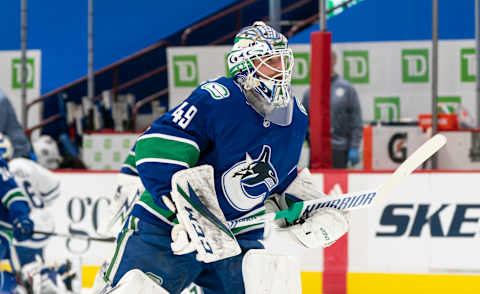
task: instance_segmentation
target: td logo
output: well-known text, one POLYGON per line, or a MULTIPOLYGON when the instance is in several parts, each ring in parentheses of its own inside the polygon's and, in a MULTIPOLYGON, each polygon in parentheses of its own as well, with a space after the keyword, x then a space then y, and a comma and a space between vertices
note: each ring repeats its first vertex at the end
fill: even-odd
POLYGON ((198 74, 197 57, 193 55, 187 55, 183 56, 173 56, 174 74, 174 83, 176 87, 194 87, 198 85, 198 74))
POLYGON ((402 81, 405 83, 425 83, 429 81, 429 54, 428 49, 403 49, 401 54, 402 62, 402 81))
POLYGON ((460 53, 461 75, 461 82, 475 82, 476 78, 476 67, 475 48, 462 48, 460 53))
POLYGON ((400 104, 399 97, 374 97, 374 119, 378 121, 398 121, 400 117, 400 104))
POLYGON ((344 78, 348 80, 353 83, 369 83, 369 62, 368 51, 364 50, 359 50, 355 51, 343 51, 343 72, 344 78))
POLYGON ((310 58, 309 53, 305 52, 299 52, 297 53, 293 53, 294 59, 295 60, 292 75, 292 85, 306 85, 310 84, 310 58))
MULTIPOLYGON (((21 88, 22 82, 21 69, 22 65, 21 60, 20 58, 13 58, 11 62, 12 74, 12 89, 17 89, 21 88)), ((34 87, 34 81, 35 75, 34 77, 35 69, 35 62, 33 58, 27 58, 26 63, 26 88, 31 89, 34 87)))
POLYGON ((448 110, 448 113, 455 113, 461 104, 461 97, 459 96, 439 96, 437 99, 437 101, 439 105, 442 104, 446 106, 448 110))

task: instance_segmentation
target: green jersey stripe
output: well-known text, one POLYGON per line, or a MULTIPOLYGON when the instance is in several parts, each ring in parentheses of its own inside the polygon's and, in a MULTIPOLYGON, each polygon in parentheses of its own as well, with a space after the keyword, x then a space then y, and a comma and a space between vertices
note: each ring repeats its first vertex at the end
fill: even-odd
POLYGON ((26 198, 23 194, 19 188, 17 188, 12 190, 4 196, 2 200, 2 204, 8 209, 11 204, 12 203, 19 200, 26 201, 28 200, 26 198))
POLYGON ((140 198, 140 199, 136 204, 140 205, 153 215, 159 218, 165 222, 171 225, 174 225, 178 223, 178 220, 175 218, 172 223, 169 219, 174 214, 172 211, 164 209, 155 204, 155 203, 151 194, 150 194, 146 189, 140 198))
POLYGON ((6 229, 0 229, 0 235, 4 236, 7 240, 10 240, 10 242, 13 242, 14 237, 12 232, 9 228, 8 230, 6 229))
POLYGON ((132 166, 130 167, 135 168, 135 154, 129 154, 125 160, 123 164, 125 165, 132 166))
POLYGON ((185 138, 168 135, 162 134, 148 134, 141 136, 137 141, 137 142, 142 140, 156 138, 167 140, 180 142, 191 145, 197 149, 200 153, 200 149, 195 141, 188 139, 185 138))
MULTIPOLYGON (((175 162, 182 162, 186 164, 186 167, 192 167, 197 163, 200 153, 198 146, 185 142, 168 138, 163 138, 158 136, 156 137, 148 137, 137 141, 135 155, 136 164, 137 166, 141 163, 146 162, 141 160, 153 161, 151 159, 166 160, 170 160, 173 162, 165 162, 168 163, 179 164, 175 162)), ((164 162, 163 160, 158 162, 164 162)), ((176 137, 168 136, 174 138, 176 137)))
POLYGON ((103 278, 107 282, 112 281, 118 269, 120 262, 122 259, 125 248, 127 244, 128 240, 135 231, 130 229, 127 226, 122 232, 117 243, 116 249, 109 266, 103 278))

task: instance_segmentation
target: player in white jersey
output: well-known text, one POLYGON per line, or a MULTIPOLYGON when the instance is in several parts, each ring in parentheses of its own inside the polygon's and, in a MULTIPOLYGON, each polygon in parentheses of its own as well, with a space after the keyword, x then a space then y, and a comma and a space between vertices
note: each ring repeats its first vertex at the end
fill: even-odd
MULTIPOLYGON (((48 209, 60 195, 60 180, 54 173, 35 162, 29 159, 23 158, 16 158, 10 159, 7 153, 9 169, 19 187, 27 198, 31 212, 30 216, 34 223, 36 231, 53 233, 55 229, 54 219, 51 212, 48 209)), ((14 243, 21 267, 25 268, 30 272, 35 272, 40 271, 47 272, 51 279, 45 279, 45 284, 36 286, 37 287, 47 288, 55 293, 71 293, 73 275, 71 261, 62 262, 52 265, 46 266, 43 261, 45 248, 50 239, 49 235, 34 233, 30 239, 23 241, 15 241, 14 243)), ((4 141, 8 141, 8 137, 4 137, 0 134, 4 141)))

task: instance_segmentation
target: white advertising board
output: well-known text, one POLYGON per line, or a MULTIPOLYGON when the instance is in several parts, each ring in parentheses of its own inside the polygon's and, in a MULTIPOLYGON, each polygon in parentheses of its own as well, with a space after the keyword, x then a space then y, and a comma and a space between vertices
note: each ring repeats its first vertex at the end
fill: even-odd
MULTIPOLYGON (((103 237, 96 233, 100 223, 104 217, 105 207, 113 196, 115 185, 115 173, 58 173, 61 184, 61 195, 49 209, 54 217, 57 232, 69 234, 86 234, 90 236, 103 237)), ((46 252, 47 258, 76 255, 81 256, 83 265, 99 265, 111 254, 114 244, 112 243, 86 241, 72 238, 52 237, 53 238, 48 244, 46 252)))
MULTIPOLYGON (((358 92, 361 103, 364 121, 380 120, 393 121, 403 118, 417 119, 419 114, 431 112, 431 41, 398 41, 392 42, 335 43, 331 46, 338 56, 336 71, 353 84, 358 92)), ((209 79, 226 75, 227 70, 225 56, 232 46, 207 46, 203 47, 171 47, 167 49, 169 88, 169 109, 187 97, 198 84, 209 79)), ((475 91, 475 45, 473 40, 440 40, 439 45, 439 101, 451 107, 462 104, 474 118, 476 114, 475 91)), ((295 64, 292 80, 293 94, 300 98, 310 83, 310 44, 299 45, 293 44, 292 48, 295 56, 295 64)))
MULTIPOLYGON (((476 196, 476 184, 480 179, 480 172, 441 172, 437 173, 414 173, 389 197, 384 205, 350 212, 351 226, 348 235, 348 273, 380 273, 425 274, 478 273, 480 269, 480 256, 476 253, 480 245, 479 233, 480 221, 480 198, 476 196)), ((103 217, 104 207, 113 193, 116 173, 73 173, 57 173, 61 181, 62 195, 51 209, 54 214, 57 232, 66 233, 82 233, 98 237, 97 229, 103 217)), ((56 260, 71 256, 80 256, 84 266, 99 266, 103 260, 109 259, 113 251, 114 244, 53 237, 46 250, 47 260, 56 260)), ((324 250, 320 248, 314 249, 303 248, 294 241, 288 233, 271 231, 264 244, 271 251, 295 256, 299 260, 302 272, 322 272, 324 268, 324 250)), ((391 173, 386 172, 374 173, 353 172, 347 174, 348 192, 361 191, 381 185, 391 173)), ((313 173, 315 181, 322 190, 328 174, 331 179, 343 174, 313 173)), ((89 279, 93 279, 91 273, 89 279)))
MULTIPOLYGON (((480 272, 480 257, 474 253, 480 244, 479 234, 480 198, 475 196, 475 182, 480 179, 480 173, 419 173, 411 175, 399 189, 389 196, 387 202, 382 206, 352 212, 349 253, 349 272, 405 273, 421 273, 480 272)), ((349 190, 353 191, 381 184, 389 174, 350 174, 349 179, 349 190)))

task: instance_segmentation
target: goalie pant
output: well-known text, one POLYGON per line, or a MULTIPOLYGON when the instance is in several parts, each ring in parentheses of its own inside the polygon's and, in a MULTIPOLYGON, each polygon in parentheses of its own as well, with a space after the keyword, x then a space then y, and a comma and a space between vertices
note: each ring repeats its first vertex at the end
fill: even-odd
POLYGON ((171 240, 170 231, 162 226, 155 225, 141 220, 130 215, 117 239, 117 245, 115 253, 104 275, 105 282, 110 283, 114 287, 126 272, 138 268, 159 282, 161 286, 172 294, 179 293, 193 282, 203 288, 204 294, 215 294, 228 293, 235 294, 246 293, 242 276, 242 267, 243 259, 247 251, 251 249, 263 249, 263 245, 257 240, 238 239, 242 251, 241 254, 230 258, 211 263, 203 263, 196 260, 196 252, 184 255, 174 255, 170 247, 171 240))

